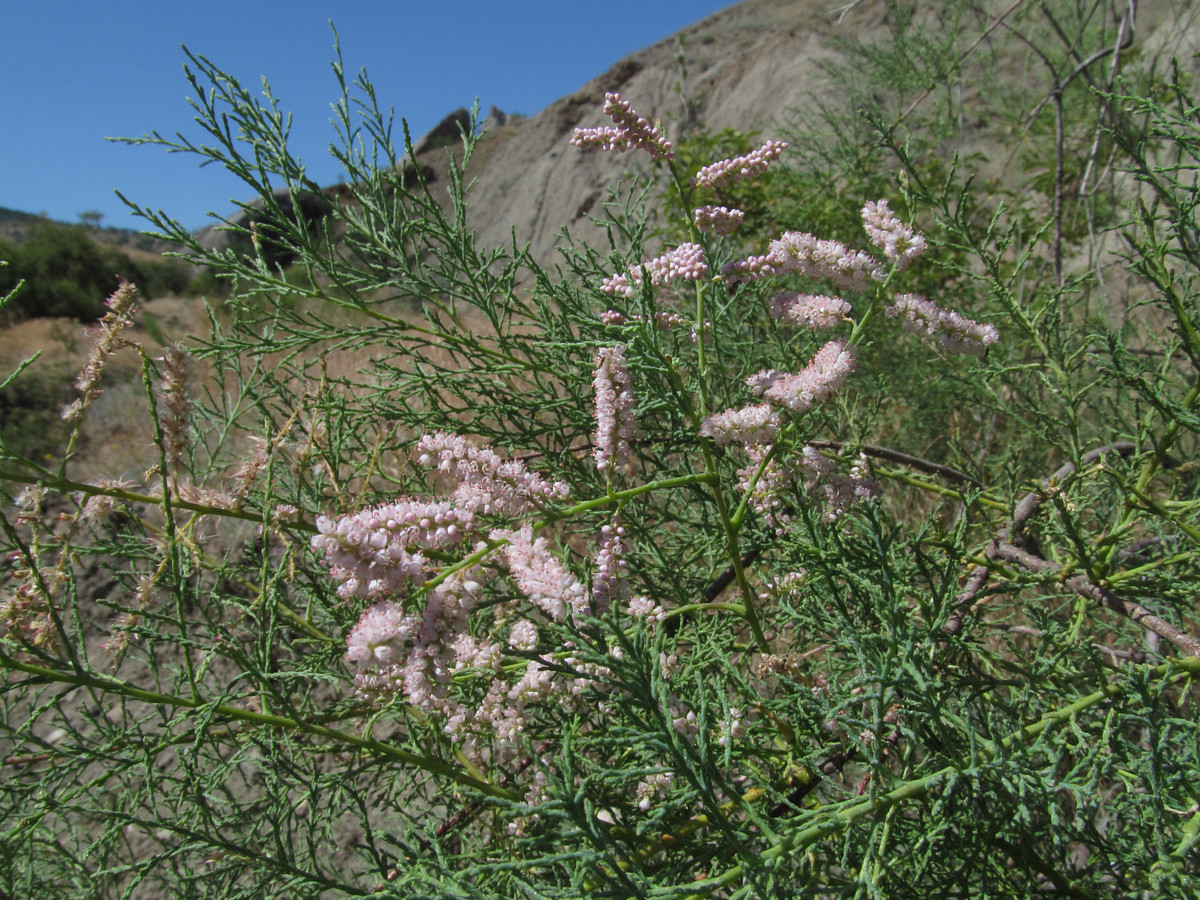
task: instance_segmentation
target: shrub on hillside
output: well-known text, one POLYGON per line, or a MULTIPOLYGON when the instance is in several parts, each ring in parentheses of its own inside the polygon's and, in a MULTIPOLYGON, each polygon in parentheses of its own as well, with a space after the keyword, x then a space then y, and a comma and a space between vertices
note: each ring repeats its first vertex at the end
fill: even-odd
MULTIPOLYGON (((1 518, 6 582, 0 609, 0 754, 13 773, 0 796, 0 890, 13 895, 544 898, 1196 897, 1200 892, 1200 638, 1200 499, 1193 461, 1200 434, 1200 129, 1181 79, 1166 94, 1112 80, 1054 115, 1078 143, 1057 153, 1051 193, 1026 184, 979 192, 936 130, 906 135, 929 79, 951 79, 1005 16, 1051 72, 1014 100, 1035 119, 1062 97, 1063 79, 1120 55, 1129 21, 1041 6, 979 23, 949 1, 877 57, 879 108, 867 111, 870 148, 847 147, 821 195, 816 156, 790 170, 778 143, 739 146, 730 160, 696 160, 615 93, 572 141, 654 162, 604 204, 605 247, 567 246, 563 278, 522 252, 478 248, 466 214, 475 128, 448 161, 449 203, 410 176, 365 76, 348 86, 338 59, 337 156, 350 178, 326 244, 281 216, 270 233, 299 264, 287 270, 204 247, 175 221, 139 210, 233 285, 227 311, 203 340, 152 352, 128 339, 137 293, 125 283, 111 296, 65 417, 73 432, 55 469, 0 446, 0 479, 14 496, 1 518), (77 440, 115 352, 139 354, 155 456, 140 482, 77 478, 77 440), (1071 196, 1067 160, 1108 141, 1140 193, 1114 180, 1071 196), (1077 244, 1070 223, 1128 202, 1119 254, 1077 244), (746 185, 768 171, 793 182, 781 209, 746 185), (651 244, 646 198, 658 195, 674 241, 651 244), (888 191, 837 201, 883 174, 854 172, 856 159, 889 169, 888 191), (401 317, 391 300, 416 297, 421 308, 401 317), (750 216, 789 218, 763 235, 750 216)), ((151 135, 143 140, 220 162, 263 192, 279 181, 300 192, 304 170, 286 149, 287 118, 202 57, 191 57, 195 106, 210 143, 151 135)))
POLYGON ((114 290, 119 276, 137 282, 147 296, 175 295, 187 290, 193 278, 192 267, 182 260, 172 259, 134 261, 119 249, 93 241, 82 227, 46 222, 36 224, 29 239, 16 243, 0 242, 0 258, 9 262, 0 272, 0 293, 7 293, 23 280, 26 284, 5 309, 8 318, 69 317, 84 322, 95 321, 104 311, 102 299, 114 290))

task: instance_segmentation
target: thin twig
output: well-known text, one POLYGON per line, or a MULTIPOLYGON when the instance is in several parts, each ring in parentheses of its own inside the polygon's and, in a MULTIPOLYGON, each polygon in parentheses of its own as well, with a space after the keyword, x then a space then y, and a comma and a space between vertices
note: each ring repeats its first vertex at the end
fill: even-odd
MULTIPOLYGON (((942 476, 951 480, 966 483, 980 488, 984 485, 977 479, 956 469, 889 448, 876 445, 864 444, 857 447, 868 456, 902 464, 928 473, 942 476)), ((843 442, 832 440, 814 440, 808 442, 809 446, 819 449, 827 449, 842 450, 847 445, 843 442)))
MULTIPOLYGON (((1039 490, 1030 491, 1015 506, 1011 523, 1000 529, 985 551, 985 557, 989 560, 997 559, 999 543, 1012 541, 1023 543, 1025 526, 1037 511, 1050 491, 1063 488, 1069 479, 1076 474, 1077 468, 1075 462, 1067 462, 1046 479, 1039 490)), ((972 568, 964 588, 956 597, 956 607, 943 627, 943 631, 951 636, 961 633, 963 620, 967 613, 977 608, 976 599, 988 580, 990 569, 985 565, 977 565, 972 568)), ((1109 453, 1126 458, 1141 449, 1135 442, 1115 442, 1086 452, 1080 460, 1080 466, 1085 468, 1109 453)))
MULTIPOLYGON (((1012 540, 1017 540, 1021 535, 1027 522, 1038 509, 1050 490, 1063 488, 1068 479, 1076 473, 1076 466, 1074 462, 1067 462, 1043 482, 1042 489, 1029 492, 1015 507, 1013 520, 1009 533, 1012 540)), ((1085 453, 1080 460, 1080 465, 1086 467, 1107 454, 1116 454, 1124 459, 1141 449, 1135 442, 1115 442, 1085 453)))
MULTIPOLYGON (((1134 601, 1126 599, 1094 584, 1086 576, 1080 575, 1066 579, 1063 584, 1077 594, 1096 601, 1145 628, 1172 642, 1177 647, 1192 656, 1200 659, 1200 640, 1176 627, 1134 601)), ((1015 563, 1032 572, 1039 573, 1054 573, 1062 571, 1063 567, 1019 548, 1006 541, 1000 541, 997 546, 997 557, 1015 563)))
MULTIPOLYGON (((1012 13, 1026 1, 1024 0, 1017 0, 1014 4, 997 18, 959 55, 957 63, 961 64, 980 43, 1012 13)), ((932 93, 933 85, 922 92, 900 116, 896 124, 901 122, 932 93)))

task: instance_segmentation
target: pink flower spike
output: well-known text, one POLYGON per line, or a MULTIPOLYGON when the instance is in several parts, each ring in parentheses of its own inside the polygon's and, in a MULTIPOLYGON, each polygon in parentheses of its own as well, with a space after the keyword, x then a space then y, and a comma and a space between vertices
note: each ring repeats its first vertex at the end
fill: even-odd
POLYGON ((769 255, 777 272, 795 272, 810 278, 828 279, 842 288, 858 292, 866 291, 872 280, 881 280, 883 276, 876 262, 869 254, 851 249, 836 240, 823 240, 804 232, 785 232, 781 237, 770 243, 769 255))
POLYGON ((771 442, 778 432, 781 422, 778 414, 767 402, 738 409, 730 409, 706 418, 701 425, 700 434, 710 438, 719 446, 729 443, 747 444, 762 444, 771 442))
POLYGON ((398 594, 412 582, 424 579, 426 560, 418 550, 425 548, 435 549, 459 543, 474 527, 474 515, 471 510, 452 507, 448 502, 427 502, 415 500, 403 500, 364 510, 334 520, 323 516, 316 518, 318 533, 311 538, 311 548, 324 554, 332 578, 341 583, 337 593, 344 598, 355 596, 375 597, 398 594))
POLYGON ((876 201, 867 201, 861 212, 865 231, 873 243, 882 250, 887 258, 895 261, 897 269, 907 268, 911 261, 926 251, 927 245, 925 239, 899 220, 891 210, 886 199, 876 201))
POLYGON ((601 543, 595 561, 596 569, 593 581, 591 611, 593 615, 601 615, 609 610, 615 603, 622 607, 629 602, 629 588, 626 576, 626 563, 624 555, 623 538, 626 530, 621 526, 619 514, 615 514, 612 523, 604 525, 601 530, 601 543))
POLYGON ((593 438, 593 454, 598 470, 605 473, 610 463, 623 464, 628 460, 630 452, 629 441, 637 436, 638 426, 630 377, 625 362, 624 347, 619 346, 599 348, 596 356, 593 382, 595 394, 595 416, 597 428, 593 438))
POLYGON ((943 310, 931 301, 919 296, 910 294, 900 294, 895 297, 893 304, 885 308, 885 314, 890 317, 900 317, 903 330, 916 333, 926 339, 937 343, 949 352, 983 357, 986 347, 999 341, 999 334, 994 325, 975 322, 954 311, 943 310))
POLYGON ((666 140, 659 128, 644 117, 639 116, 629 103, 621 98, 619 93, 608 92, 605 96, 604 112, 614 122, 614 126, 605 126, 593 128, 575 128, 570 144, 583 148, 598 146, 602 149, 623 152, 634 148, 643 149, 654 159, 669 159, 673 157, 673 149, 670 141, 666 140))
POLYGON ((840 298, 794 292, 784 292, 772 298, 769 302, 769 312, 772 317, 780 320, 787 325, 808 327, 814 330, 828 330, 845 321, 851 310, 850 305, 840 298))
POLYGON ((699 230, 712 232, 721 235, 728 235, 742 223, 745 215, 743 211, 722 206, 705 205, 695 210, 693 220, 694 224, 699 230))
POLYGON ((630 267, 626 274, 619 273, 603 280, 601 292, 631 298, 647 277, 653 286, 664 286, 677 279, 698 280, 707 274, 708 266, 702 245, 692 243, 684 243, 661 256, 630 267))
POLYGON ((489 537, 508 541, 502 551, 510 572, 522 594, 554 621, 564 621, 569 613, 581 613, 587 606, 588 600, 584 586, 569 573, 557 557, 552 554, 545 538, 534 539, 532 527, 526 524, 518 531, 494 531, 489 537))
POLYGON ((520 460, 502 458, 489 447, 474 447, 459 435, 440 432, 422 438, 417 444, 418 462, 422 465, 453 474, 461 481, 454 493, 454 500, 459 507, 481 513, 508 516, 520 515, 550 502, 566 499, 570 488, 563 482, 547 482, 535 473, 528 471, 520 460))
POLYGON ((756 177, 766 170, 770 162, 777 159, 781 153, 787 146, 786 142, 775 140, 769 140, 761 147, 744 156, 723 160, 703 167, 692 180, 695 185, 713 188, 723 186, 743 179, 756 177))
POLYGON ((722 268, 722 277, 731 282, 755 280, 772 276, 779 272, 776 258, 769 254, 758 256, 750 256, 743 260, 734 261, 727 264, 722 268))
POLYGON ((828 398, 843 385, 853 371, 855 362, 852 348, 843 338, 828 343, 817 352, 807 366, 798 373, 789 375, 776 372, 763 372, 748 379, 748 383, 756 393, 760 391, 766 400, 784 406, 794 413, 802 413, 828 398))

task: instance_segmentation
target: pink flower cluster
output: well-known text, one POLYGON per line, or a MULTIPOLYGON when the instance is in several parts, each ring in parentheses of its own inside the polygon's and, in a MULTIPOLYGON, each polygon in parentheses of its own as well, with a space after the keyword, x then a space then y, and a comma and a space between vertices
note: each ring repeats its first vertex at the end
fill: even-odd
POLYGON ((693 222, 697 229, 722 235, 727 235, 733 232, 744 220, 745 213, 737 209, 732 209, 722 206, 705 205, 694 210, 693 217, 693 222))
POLYGON ((772 276, 779 272, 776 266, 778 262, 770 253, 762 255, 753 255, 741 260, 730 261, 722 269, 722 276, 731 282, 742 280, 755 280, 772 276))
MULTIPOLYGON (((443 720, 447 736, 471 749, 477 736, 486 734, 499 743, 491 743, 493 763, 519 750, 527 705, 552 697, 576 697, 604 671, 581 663, 568 655, 559 661, 578 670, 577 676, 565 678, 538 659, 529 660, 515 683, 502 676, 505 651, 498 641, 472 636, 468 616, 477 606, 485 589, 474 577, 488 574, 481 566, 456 572, 426 594, 423 610, 409 613, 397 601, 383 600, 365 610, 347 638, 346 661, 356 664, 356 691, 362 699, 371 700, 402 694, 408 703, 443 720), (468 668, 490 681, 486 695, 476 707, 465 706, 452 688, 452 674, 468 668)), ((494 530, 488 538, 505 543, 499 552, 521 595, 552 620, 560 621, 587 608, 588 593, 550 550, 545 538, 534 538, 531 526, 511 531, 494 530)), ((521 616, 509 628, 507 645, 519 652, 533 652, 538 644, 538 625, 521 616)))
POLYGON ((783 505, 782 498, 797 482, 802 471, 806 473, 804 488, 807 496, 821 501, 824 521, 833 522, 842 516, 855 504, 870 501, 879 495, 879 485, 871 475, 867 458, 861 454, 848 475, 839 475, 836 471, 836 462, 821 455, 815 448, 805 445, 798 464, 783 464, 775 459, 770 460, 751 488, 751 481, 772 449, 770 445, 751 445, 746 448, 750 463, 739 471, 739 489, 749 493, 749 505, 781 534, 786 533, 792 518, 783 505))
POLYGON ((811 495, 820 496, 824 502, 824 519, 829 522, 835 521, 847 512, 853 504, 867 502, 879 495, 879 485, 871 475, 867 458, 861 453, 847 477, 836 474, 836 462, 822 455, 813 447, 806 445, 802 452, 802 465, 809 473, 805 483, 805 490, 811 495))
POLYGON ((535 473, 528 471, 521 461, 503 458, 489 448, 472 446, 461 436, 448 433, 437 433, 423 437, 417 444, 419 464, 452 474, 460 481, 452 497, 458 507, 479 513, 510 517, 520 515, 541 507, 546 503, 564 500, 569 496, 569 487, 563 482, 547 482, 535 473))
POLYGON ((776 370, 764 370, 746 380, 755 395, 785 407, 794 413, 802 413, 830 396, 843 385, 853 371, 855 362, 852 347, 843 339, 836 339, 825 344, 813 357, 807 366, 798 373, 782 373, 776 370))
POLYGON ((592 128, 575 128, 569 144, 582 148, 598 146, 602 149, 623 152, 633 148, 644 149, 653 159, 669 159, 673 157, 673 149, 670 141, 666 140, 659 128, 647 119, 638 115, 628 102, 622 99, 619 93, 609 92, 605 94, 604 112, 614 122, 614 126, 604 126, 592 128))
POLYGON ((649 810, 654 800, 668 792, 673 782, 674 773, 669 771, 647 776, 638 783, 635 790, 635 798, 639 809, 644 812, 649 810))
POLYGON ((453 672, 466 665, 489 660, 498 669, 500 656, 495 651, 488 653, 467 633, 467 617, 478 601, 482 588, 478 583, 463 579, 460 573, 429 593, 421 613, 406 613, 400 604, 385 600, 366 610, 347 638, 347 660, 357 665, 356 688, 359 695, 367 700, 402 693, 413 706, 428 712, 445 712, 454 705, 447 691, 453 672))
POLYGON ((593 438, 593 454, 598 470, 605 473, 611 463, 621 465, 628 461, 630 453, 629 441, 636 437, 638 429, 632 385, 626 364, 624 347, 623 346, 603 347, 597 351, 594 370, 595 416, 597 428, 593 438))
POLYGON ((602 526, 600 547, 596 559, 596 568, 592 586, 592 615, 601 615, 615 604, 625 606, 629 600, 629 588, 626 576, 626 564, 623 542, 625 531, 618 514, 613 517, 612 523, 602 526))
POLYGON ((662 621, 665 615, 665 611, 663 607, 644 595, 633 596, 629 601, 626 611, 631 618, 638 619, 644 619, 652 625, 662 621))
POLYGON ((806 327, 816 330, 828 330, 845 321, 851 310, 850 304, 840 298, 821 295, 806 294, 792 291, 778 294, 769 301, 768 309, 771 316, 789 325, 806 327))
MULTIPOLYGON (((372 600, 346 638, 346 660, 355 666, 355 691, 363 700, 372 701, 398 696, 440 723, 448 737, 480 764, 501 765, 520 752, 530 705, 548 702, 571 705, 610 674, 604 667, 576 659, 568 643, 552 665, 540 658, 525 659, 518 673, 510 672, 512 656, 536 653, 540 644, 539 625, 628 603, 622 528, 617 517, 602 529, 593 588, 589 591, 530 524, 492 529, 484 541, 477 515, 484 512, 511 517, 532 512, 545 502, 566 497, 566 485, 552 484, 487 448, 470 446, 461 436, 435 433, 417 443, 421 462, 460 478, 453 501, 400 500, 335 519, 321 517, 311 546, 324 555, 341 597, 366 597, 372 600), (473 535, 478 559, 471 566, 449 573, 418 597, 404 594, 434 573, 422 550, 443 551, 473 535), (492 581, 485 625, 472 620, 488 581, 492 581), (500 583, 501 568, 511 580, 500 583)), ((539 797, 536 774, 527 797, 539 797)))
POLYGON ((761 147, 744 156, 723 160, 704 167, 694 176, 693 183, 699 186, 715 188, 744 179, 755 177, 764 172, 770 163, 778 158, 787 145, 785 141, 769 140, 761 147))
POLYGON ((898 269, 906 269, 913 259, 924 253, 927 248, 925 239, 899 220, 890 208, 886 199, 875 201, 867 201, 861 212, 865 231, 872 242, 883 251, 885 256, 895 262, 898 269))
MULTIPOLYGON (((683 316, 677 313, 659 310, 653 314, 652 320, 657 327, 665 330, 669 330, 680 325, 685 324, 688 320, 683 316)), ((639 323, 643 321, 642 315, 634 314, 627 315, 615 310, 608 310, 601 313, 599 317, 604 324, 620 326, 632 323, 639 323)))
POLYGON ((659 257, 644 262, 637 266, 630 267, 627 274, 617 274, 605 279, 600 289, 608 294, 633 298, 636 289, 641 287, 644 279, 648 277, 651 285, 664 286, 677 279, 697 280, 707 275, 708 267, 703 248, 696 243, 684 243, 659 257))
POLYGON ((424 579, 426 562, 419 549, 441 548, 458 542, 474 528, 474 516, 470 509, 456 509, 449 503, 402 500, 335 519, 322 516, 316 520, 318 532, 311 540, 311 548, 324 554, 332 578, 340 583, 337 594, 345 598, 356 596, 375 597, 398 594, 413 582, 424 579))
POLYGON ((526 525, 519 530, 493 531, 489 537, 508 541, 501 551, 522 594, 554 621, 564 621, 570 613, 581 613, 587 606, 587 596, 584 586, 570 574, 556 556, 550 552, 548 543, 544 537, 533 538, 532 526, 526 525))
POLYGON ((953 311, 944 310, 925 298, 910 294, 898 294, 894 299, 894 303, 885 308, 886 316, 901 318, 901 324, 905 331, 916 333, 927 339, 937 343, 949 352, 978 356, 982 356, 988 346, 1000 340, 996 326, 976 322, 953 311))
MULTIPOLYGON (((504 677, 504 650, 496 642, 470 634, 468 616, 478 604, 484 589, 472 576, 486 571, 478 568, 457 572, 427 594, 424 611, 408 613, 396 602, 385 600, 367 609, 347 638, 346 659, 359 667, 354 680, 359 696, 369 701, 401 693, 409 704, 443 720, 445 734, 469 751, 476 751, 475 738, 487 736, 493 764, 520 751, 526 711, 530 704, 558 697, 560 702, 573 702, 596 678, 605 677, 606 671, 566 655, 558 664, 576 668, 576 677, 566 677, 537 659, 529 660, 515 683, 504 677), (490 681, 479 705, 465 706, 452 685, 452 675, 469 668, 490 681)), ((549 551, 545 539, 536 539, 528 526, 514 532, 492 532, 491 539, 510 541, 500 553, 522 593, 551 618, 563 619, 569 610, 580 611, 587 602, 586 592, 549 551)), ((508 646, 524 654, 538 648, 538 627, 528 618, 518 618, 509 631, 508 646)))
POLYGON ((880 280, 883 276, 874 258, 865 252, 853 250, 840 242, 829 239, 819 239, 805 232, 786 232, 770 243, 768 256, 772 258, 772 265, 776 273, 797 273, 809 278, 826 279, 845 289, 860 292, 869 288, 871 280, 880 280))
POLYGON ((719 446, 729 443, 747 444, 763 444, 770 443, 778 433, 781 423, 778 412, 768 402, 737 409, 729 409, 706 418, 701 424, 700 435, 710 438, 719 446))

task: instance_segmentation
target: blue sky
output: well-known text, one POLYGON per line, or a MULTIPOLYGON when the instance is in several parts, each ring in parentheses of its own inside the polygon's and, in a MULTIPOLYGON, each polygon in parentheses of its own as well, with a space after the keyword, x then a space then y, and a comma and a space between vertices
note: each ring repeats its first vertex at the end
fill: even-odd
POLYGON ((206 211, 228 213, 232 199, 247 199, 241 183, 215 167, 199 168, 196 157, 168 154, 160 147, 127 147, 104 139, 153 132, 203 137, 192 119, 182 46, 209 59, 257 93, 264 75, 283 108, 294 113, 293 146, 317 183, 337 182, 341 170, 325 149, 333 137, 329 106, 338 96, 329 64, 334 44, 329 19, 337 26, 349 75, 366 66, 381 103, 407 119, 415 138, 435 125, 447 113, 478 98, 482 107, 532 114, 606 70, 615 61, 731 4, 734 0, 606 0, 602 3, 565 0, 367 0, 363 2, 296 0, 206 0, 199 2, 132 0, 14 0, 4 6, 4 47, 0 54, 0 119, 6 126, 0 145, 0 205, 72 222, 86 209, 103 212, 103 225, 140 229, 143 221, 129 215, 114 190, 147 207, 161 209, 192 229, 207 224, 206 211))

